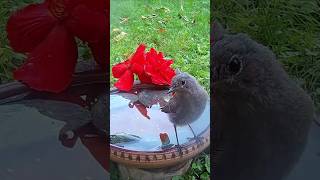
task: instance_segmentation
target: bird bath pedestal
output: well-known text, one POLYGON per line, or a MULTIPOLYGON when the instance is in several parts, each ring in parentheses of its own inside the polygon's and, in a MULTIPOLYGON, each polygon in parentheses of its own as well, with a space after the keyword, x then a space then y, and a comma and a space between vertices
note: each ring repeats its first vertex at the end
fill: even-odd
POLYGON ((122 179, 170 179, 174 176, 184 174, 188 169, 193 158, 206 149, 210 143, 210 111, 209 100, 202 116, 190 124, 198 138, 196 139, 188 125, 177 127, 177 132, 182 153, 179 153, 173 124, 169 120, 168 114, 162 112, 160 108, 171 98, 167 93, 168 88, 150 85, 135 84, 131 92, 121 92, 114 88, 111 89, 110 98, 110 159, 118 164, 118 168, 122 179))

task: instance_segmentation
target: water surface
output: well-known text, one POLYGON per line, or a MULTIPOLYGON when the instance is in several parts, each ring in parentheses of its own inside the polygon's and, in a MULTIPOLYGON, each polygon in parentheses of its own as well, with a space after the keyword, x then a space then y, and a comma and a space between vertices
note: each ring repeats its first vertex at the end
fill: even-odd
MULTIPOLYGON (((138 99, 127 94, 125 96, 115 93, 110 95, 110 135, 125 134, 137 136, 142 139, 130 142, 118 143, 115 145, 129 150, 142 151, 156 151, 161 150, 162 143, 160 137, 160 133, 167 133, 171 144, 175 145, 177 143, 173 124, 169 120, 168 114, 165 113, 160 110, 161 102, 153 102, 151 107, 147 107, 137 101, 138 102, 132 103, 138 99)), ((210 106, 208 101, 207 105, 201 116, 190 125, 197 136, 210 127, 210 106)), ((177 127, 177 131, 180 145, 181 144, 187 143, 194 138, 193 134, 189 127, 186 124, 185 126, 177 127)))
MULTIPOLYGON (((74 128, 74 132, 69 132, 70 139, 61 139, 61 131, 68 122, 53 118, 56 113, 54 109, 49 109, 46 116, 33 107, 19 103, 20 104, 0 105, 0 180, 17 180, 26 179, 35 180, 39 179, 44 180, 56 180, 60 179, 77 180, 101 180, 109 178, 106 169, 107 158, 105 138, 101 138, 96 132, 98 131, 91 125, 84 123, 85 119, 78 119, 81 125, 77 126, 77 118, 71 120, 74 128)), ((80 111, 81 106, 75 106, 74 112, 80 111)), ((66 104, 66 109, 71 104, 66 104)), ((68 113, 71 117, 72 112, 68 113)))

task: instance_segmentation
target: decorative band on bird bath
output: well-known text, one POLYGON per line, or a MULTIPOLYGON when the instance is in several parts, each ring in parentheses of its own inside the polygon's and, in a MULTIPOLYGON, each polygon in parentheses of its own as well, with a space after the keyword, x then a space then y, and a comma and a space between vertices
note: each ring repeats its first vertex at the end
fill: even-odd
POLYGON ((174 127, 167 114, 161 111, 161 107, 171 98, 168 94, 168 87, 142 84, 135 83, 133 89, 129 92, 121 92, 114 88, 110 91, 110 159, 115 162, 127 166, 132 166, 145 169, 163 168, 180 164, 190 160, 207 148, 210 143, 210 103, 208 102, 201 116, 189 125, 181 126, 177 126, 177 134, 181 148, 181 152, 177 146, 177 142, 174 127))

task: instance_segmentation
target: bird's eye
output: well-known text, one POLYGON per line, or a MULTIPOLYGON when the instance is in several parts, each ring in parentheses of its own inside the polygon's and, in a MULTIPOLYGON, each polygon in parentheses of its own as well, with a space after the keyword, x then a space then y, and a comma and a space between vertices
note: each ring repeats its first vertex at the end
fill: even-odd
POLYGON ((181 82, 181 85, 185 85, 186 83, 183 79, 181 82))
POLYGON ((232 74, 238 74, 242 69, 242 60, 237 56, 233 56, 228 63, 227 66, 228 71, 232 74))

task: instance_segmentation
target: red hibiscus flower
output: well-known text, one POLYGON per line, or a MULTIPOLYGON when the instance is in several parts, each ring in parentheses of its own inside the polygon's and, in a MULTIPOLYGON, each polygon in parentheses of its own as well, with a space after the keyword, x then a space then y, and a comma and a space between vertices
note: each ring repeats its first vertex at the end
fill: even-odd
POLYGON ((145 53, 146 46, 144 44, 140 44, 135 53, 127 60, 116 65, 112 67, 112 73, 115 78, 118 78, 118 81, 114 84, 119 90, 126 91, 130 91, 132 88, 134 80, 134 74, 137 75, 141 83, 161 85, 170 85, 172 79, 176 72, 170 67, 173 63, 173 60, 165 60, 162 53, 157 53, 155 49, 151 48, 149 52, 145 53))
POLYGON ((23 82, 37 90, 53 92, 59 92, 64 90, 70 84, 77 60, 77 47, 75 41, 75 37, 87 42, 97 63, 105 70, 107 62, 107 15, 106 11, 107 5, 107 1, 103 0, 97 0, 93 1, 87 0, 45 0, 43 3, 30 5, 14 13, 9 19, 7 26, 8 39, 12 48, 18 52, 27 54, 27 60, 21 67, 14 71, 14 78, 23 82))
POLYGON ((140 44, 135 53, 127 60, 116 65, 112 67, 112 73, 114 77, 120 79, 115 83, 115 87, 116 87, 121 90, 126 91, 130 91, 132 88, 134 80, 134 73, 138 74, 138 76, 142 78, 140 78, 141 82, 145 83, 149 81, 148 77, 144 77, 144 64, 146 63, 145 56, 145 51, 146 47, 144 44, 140 44))
POLYGON ((172 78, 175 76, 175 71, 170 67, 173 63, 173 60, 165 60, 162 53, 157 53, 155 49, 151 48, 149 52, 146 55, 147 63, 145 67, 145 73, 151 77, 152 83, 160 85, 170 85, 171 83, 172 78))
POLYGON ((164 133, 160 133, 160 135, 159 133, 160 139, 162 143, 162 144, 166 145, 164 144, 169 144, 170 142, 168 134, 165 132, 164 133))

